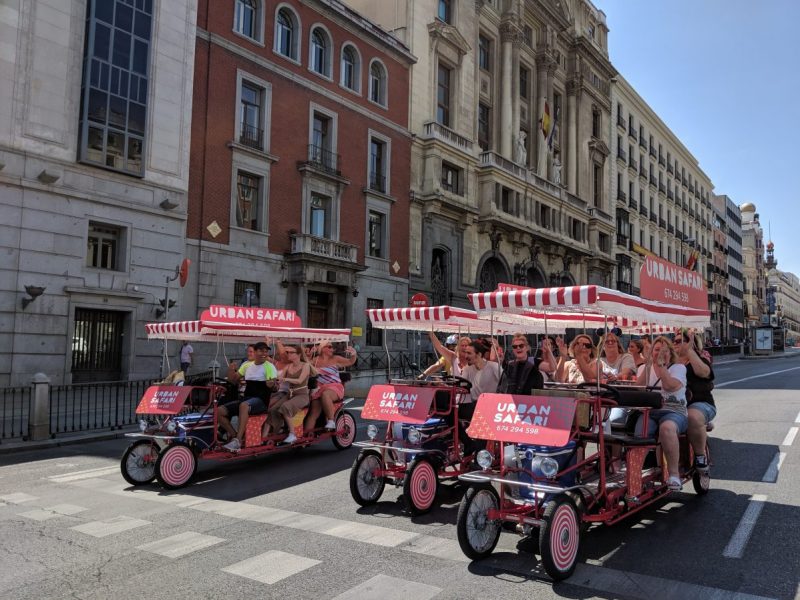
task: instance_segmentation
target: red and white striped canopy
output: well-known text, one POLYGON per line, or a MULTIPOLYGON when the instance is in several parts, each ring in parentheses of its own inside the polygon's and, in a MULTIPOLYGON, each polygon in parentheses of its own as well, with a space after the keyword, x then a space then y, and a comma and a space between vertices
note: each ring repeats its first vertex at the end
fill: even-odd
POLYGON ((202 338, 200 320, 193 321, 163 322, 145 324, 148 339, 175 339, 195 341, 200 341, 202 338))
POLYGON ((228 323, 221 321, 198 321, 191 321, 149 323, 145 325, 148 339, 203 341, 215 342, 219 341, 234 342, 262 341, 267 337, 275 338, 288 343, 315 343, 323 340, 327 340, 335 342, 348 341, 350 336, 350 329, 323 329, 270 327, 259 325, 244 325, 240 323, 228 323))
MULTIPOLYGON (((432 331, 446 333, 479 334, 484 335, 499 334, 511 334, 519 331, 525 333, 545 333, 545 327, 543 315, 526 314, 514 319, 507 319, 498 314, 496 319, 480 318, 475 311, 448 306, 436 306, 434 307, 423 307, 368 309, 367 314, 374 328, 414 331, 432 331)), ((563 332, 564 328, 554 323, 547 331, 555 333, 563 332)))
POLYGON ((706 327, 710 325, 710 311, 666 304, 641 298, 599 286, 587 285, 536 289, 531 288, 470 294, 470 298, 480 317, 498 314, 522 314, 532 310, 601 315, 615 318, 630 319, 642 323, 672 326, 706 327))

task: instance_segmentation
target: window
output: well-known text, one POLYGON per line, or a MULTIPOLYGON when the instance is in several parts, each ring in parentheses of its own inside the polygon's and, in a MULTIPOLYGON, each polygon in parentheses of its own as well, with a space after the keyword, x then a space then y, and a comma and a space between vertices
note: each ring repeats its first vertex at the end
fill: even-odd
POLYGON ((452 11, 451 0, 439 0, 438 5, 437 18, 442 21, 446 23, 451 23, 452 15, 452 11))
POLYGON ((593 167, 593 179, 594 183, 593 188, 593 196, 594 206, 598 208, 602 208, 602 196, 603 180, 602 173, 603 169, 600 165, 594 164, 593 167))
POLYGON ((330 77, 331 69, 330 61, 331 55, 331 44, 327 34, 322 28, 318 27, 312 30, 311 37, 310 60, 310 69, 315 72, 326 77, 330 77))
POLYGON ((491 143, 491 109, 486 105, 480 102, 478 109, 478 143, 482 150, 489 150, 491 143))
POLYGON ((450 126, 450 94, 451 78, 452 70, 441 64, 438 66, 437 87, 437 122, 448 127, 450 126))
POLYGON ((260 204, 261 178, 245 172, 239 171, 237 174, 237 194, 236 217, 236 226, 242 228, 256 231, 260 231, 260 204))
POLYGON ((529 81, 530 73, 528 69, 521 66, 519 76, 519 91, 520 97, 525 98, 529 98, 529 81))
POLYGON ((346 88, 356 92, 360 92, 360 63, 359 56, 355 48, 351 45, 345 45, 342 50, 341 67, 341 85, 346 88))
POLYGON ((249 83, 243 82, 241 87, 240 116, 241 127, 239 140, 241 144, 260 149, 264 148, 263 147, 262 110, 263 100, 263 90, 249 83))
POLYGON ((331 198, 316 194, 312 194, 310 206, 309 233, 313 236, 324 238, 330 238, 331 234, 331 198))
POLYGON ((120 263, 121 228, 109 225, 97 223, 90 223, 87 242, 86 266, 100 269, 117 270, 122 270, 120 263))
POLYGON ((452 193, 463 195, 463 191, 461 187, 461 169, 443 161, 442 164, 442 177, 441 184, 443 189, 452 193))
POLYGON ((370 67, 369 99, 374 102, 382 106, 386 106, 386 88, 387 78, 385 69, 381 63, 377 61, 373 61, 370 67))
POLYGON ((309 160, 317 167, 329 172, 334 173, 338 172, 338 156, 335 151, 333 125, 333 120, 330 116, 315 110, 312 117, 310 146, 309 151, 309 160))
POLYGON ((371 136, 370 141, 369 172, 369 189, 383 193, 387 193, 386 175, 387 169, 387 143, 382 140, 371 136))
POLYGON ((479 68, 486 70, 491 70, 491 41, 483 35, 479 35, 479 68))
MULTIPOLYGON (((367 318, 365 336, 365 341, 367 346, 383 346, 383 329, 373 327, 370 319, 367 318)), ((381 309, 384 307, 384 303, 382 299, 367 298, 367 309, 381 309)))
POLYGON ((137 3, 137 9, 122 0, 108 0, 104 2, 89 3, 87 43, 84 52, 84 70, 82 83, 79 160, 85 162, 136 175, 142 176, 146 125, 152 19, 152 3, 137 3))
POLYGON ((275 51, 284 56, 297 61, 299 60, 299 27, 297 19, 292 11, 284 7, 279 10, 276 18, 275 45, 275 51))
POLYGON ((385 245, 385 214, 376 211, 370 210, 368 217, 368 256, 378 258, 386 258, 385 245))
POLYGON ((601 136, 601 116, 600 112, 596 107, 592 107, 592 136, 599 139, 601 136))
POLYGON ((257 0, 236 0, 234 11, 234 31, 255 41, 259 41, 260 37, 259 8, 257 0))
POLYGON ((234 280, 233 306, 260 306, 260 295, 261 297, 260 283, 241 280, 234 280))

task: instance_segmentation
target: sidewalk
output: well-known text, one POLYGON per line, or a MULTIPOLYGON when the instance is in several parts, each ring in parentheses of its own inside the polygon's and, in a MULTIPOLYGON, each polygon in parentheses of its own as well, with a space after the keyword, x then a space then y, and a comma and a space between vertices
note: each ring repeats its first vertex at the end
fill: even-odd
POLYGON ((0 455, 52 448, 69 445, 83 444, 100 441, 123 438, 125 434, 138 431, 138 426, 130 426, 119 430, 113 431, 101 431, 87 432, 75 435, 63 436, 45 440, 33 441, 13 441, 0 443, 0 455))

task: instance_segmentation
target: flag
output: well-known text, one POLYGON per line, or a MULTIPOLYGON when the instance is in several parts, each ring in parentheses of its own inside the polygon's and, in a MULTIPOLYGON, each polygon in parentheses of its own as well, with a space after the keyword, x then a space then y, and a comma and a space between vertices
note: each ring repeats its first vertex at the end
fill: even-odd
POLYGON ((694 270, 697 260, 699 256, 699 251, 693 249, 687 260, 685 268, 690 271, 694 270))
POLYGON ((552 125, 549 133, 547 136, 547 142, 548 150, 552 152, 555 137, 558 126, 560 113, 560 107, 557 106, 555 110, 552 125))
POLYGON ((548 102, 545 100, 543 112, 541 120, 541 127, 543 136, 546 140, 551 132, 551 120, 548 102))

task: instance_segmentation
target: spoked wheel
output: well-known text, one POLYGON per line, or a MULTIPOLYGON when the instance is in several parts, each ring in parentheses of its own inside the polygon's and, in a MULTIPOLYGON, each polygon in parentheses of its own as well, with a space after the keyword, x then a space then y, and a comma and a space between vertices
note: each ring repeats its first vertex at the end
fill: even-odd
POLYGON ((178 489, 188 484, 195 476, 198 464, 195 454, 190 447, 182 443, 173 443, 161 452, 155 466, 156 476, 160 484, 167 489, 178 489))
POLYGON ((350 448, 355 440, 356 432, 356 424, 355 419, 352 414, 342 409, 337 416, 335 421, 336 427, 336 434, 332 439, 333 443, 337 449, 342 450, 350 448))
POLYGON ((134 486, 143 485, 152 482, 155 478, 155 466, 158 459, 158 454, 159 450, 156 444, 147 440, 139 440, 130 445, 126 450, 122 457, 120 467, 123 478, 130 484, 134 486))
POLYGON ((356 459, 351 469, 350 480, 350 488, 353 499, 361 506, 369 506, 378 501, 385 487, 385 478, 376 474, 383 469, 383 463, 380 454, 374 451, 361 452, 356 459))
POLYGON ((499 496, 493 487, 489 485, 469 487, 460 503, 457 520, 457 535, 460 547, 466 556, 474 560, 483 559, 491 554, 498 542, 501 531, 501 522, 489 520, 488 515, 489 509, 499 509, 499 496))
POLYGON ((550 577, 557 581, 565 579, 572 575, 576 566, 580 540, 580 517, 572 499, 564 495, 560 495, 548 503, 543 514, 544 523, 540 529, 540 539, 539 543, 543 566, 550 577))
POLYGON ((438 489, 438 478, 434 465, 427 458, 421 458, 414 461, 404 479, 403 492, 406 499, 409 511, 413 516, 424 514, 432 509, 438 489))
MULTIPOLYGON (((708 470, 704 473, 700 472, 695 469, 692 477, 692 481, 695 492, 699 495, 704 495, 708 493, 710 489, 711 478, 708 470)), ((706 459, 710 466, 710 456, 708 444, 706 444, 705 451, 706 459)))

